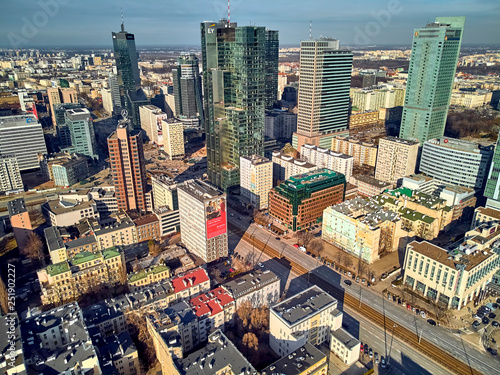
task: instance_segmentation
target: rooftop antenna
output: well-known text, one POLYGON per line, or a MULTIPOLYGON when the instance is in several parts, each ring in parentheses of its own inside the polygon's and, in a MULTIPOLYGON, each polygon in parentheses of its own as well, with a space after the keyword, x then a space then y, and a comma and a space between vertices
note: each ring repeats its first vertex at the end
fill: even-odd
POLYGON ((228 0, 228 25, 230 25, 230 0, 228 0))
POLYGON ((310 26, 309 39, 312 40, 312 19, 310 22, 310 26))
POLYGON ((121 31, 124 32, 124 21, 123 10, 124 9, 120 8, 121 12, 121 31))

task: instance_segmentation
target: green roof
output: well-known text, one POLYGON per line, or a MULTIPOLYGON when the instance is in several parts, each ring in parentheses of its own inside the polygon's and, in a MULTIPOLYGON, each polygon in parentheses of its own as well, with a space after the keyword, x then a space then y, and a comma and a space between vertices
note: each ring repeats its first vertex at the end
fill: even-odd
POLYGON ((52 264, 46 267, 46 270, 48 274, 52 277, 65 272, 68 272, 70 269, 69 265, 67 261, 63 261, 58 263, 52 264))
POLYGON ((77 265, 94 260, 98 258, 102 258, 102 254, 98 252, 97 253, 89 252, 81 252, 74 256, 71 260, 72 265, 77 265))
POLYGON ((115 247, 111 247, 109 248, 102 251, 102 252, 104 259, 105 260, 110 259, 115 257, 120 256, 120 251, 115 247))
POLYGON ((401 195, 405 195, 411 198, 413 196, 413 192, 411 189, 402 187, 397 189, 391 190, 386 190, 387 193, 393 196, 397 197, 401 195))
POLYGON ((142 270, 130 276, 129 280, 128 281, 132 283, 144 278, 149 274, 156 274, 169 270, 168 266, 161 265, 157 265, 145 270, 142 270))
POLYGON ((419 220, 429 224, 433 223, 435 219, 427 215, 425 215, 417 211, 402 207, 399 211, 398 211, 403 218, 413 221, 415 221, 419 220))

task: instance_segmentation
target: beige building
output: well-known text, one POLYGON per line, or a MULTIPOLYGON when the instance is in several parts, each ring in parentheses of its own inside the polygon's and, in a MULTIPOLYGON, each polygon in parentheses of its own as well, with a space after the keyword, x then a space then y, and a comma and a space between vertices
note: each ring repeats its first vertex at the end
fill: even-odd
POLYGON ((67 88, 48 88, 47 91, 47 95, 49 100, 49 104, 51 113, 53 126, 56 126, 56 121, 54 107, 55 104, 68 103, 78 103, 78 98, 77 93, 75 89, 67 88))
POLYGON ((162 149, 164 145, 164 141, 162 127, 162 122, 167 119, 167 114, 161 111, 161 109, 153 105, 145 105, 139 107, 139 112, 141 124, 141 127, 145 132, 149 141, 162 149))
POLYGON ((469 91, 465 91, 453 90, 450 101, 450 105, 463 107, 471 109, 475 108, 479 108, 484 106, 490 104, 492 97, 492 92, 488 90, 469 91))
POLYGON ((168 154, 171 159, 183 158, 185 154, 184 141, 184 126, 182 122, 175 119, 170 118, 168 119, 163 119, 161 123, 162 127, 164 147, 164 151, 168 154))
POLYGON ((349 129, 352 130, 357 131, 365 129, 370 128, 377 124, 379 120, 379 110, 373 110, 371 111, 367 111, 355 113, 351 113, 349 120, 349 129))
POLYGON ((377 154, 378 150, 376 145, 372 143, 359 141, 351 138, 345 137, 337 137, 332 138, 332 142, 331 149, 335 152, 337 152, 348 155, 353 156, 354 160, 353 161, 355 165, 366 165, 370 166, 375 167, 377 158, 377 154))
POLYGON ((128 275, 127 283, 131 292, 135 291, 143 286, 148 285, 162 281, 171 277, 171 271, 169 267, 161 264, 159 264, 132 273, 128 275))
POLYGON ((483 224, 491 224, 500 222, 500 211, 492 208, 479 207, 475 209, 474 215, 471 226, 471 229, 478 227, 483 224))
POLYGON ((421 295, 449 308, 460 309, 476 298, 486 289, 486 285, 492 281, 493 276, 500 266, 500 253, 496 243, 500 237, 500 223, 484 224, 466 233, 464 240, 461 244, 448 250, 442 248, 425 241, 420 242, 414 241, 407 245, 404 263, 404 284, 420 293, 421 295))
POLYGON ((342 174, 344 175, 347 182, 349 182, 353 172, 354 160, 353 156, 335 152, 328 149, 308 144, 306 144, 301 147, 300 154, 303 159, 320 168, 326 168, 342 174))
POLYGON ((59 200, 51 200, 41 205, 42 212, 46 218, 48 223, 53 226, 68 226, 76 224, 83 218, 99 218, 99 213, 97 212, 97 208, 94 201, 88 201, 62 200, 63 196, 61 196, 59 200))
POLYGON ((173 179, 168 176, 164 174, 155 174, 151 173, 152 192, 153 192, 154 207, 161 207, 165 206, 170 208, 172 210, 178 210, 177 189, 177 185, 173 179))
POLYGON ((288 180, 292 176, 309 172, 318 169, 318 166, 304 160, 298 160, 291 156, 283 154, 279 151, 273 151, 272 155, 273 169, 273 185, 276 185, 278 181, 283 181, 288 180))
POLYGON ((378 154, 375 175, 376 179, 394 184, 397 184, 402 182, 403 177, 414 174, 415 172, 419 149, 419 143, 394 137, 387 137, 379 140, 378 154))
POLYGON ((273 162, 267 158, 257 155, 250 156, 240 156, 240 185, 241 195, 247 199, 256 208, 260 210, 264 209, 268 207, 268 195, 273 186, 273 162))
POLYGON ((342 328, 336 330, 331 332, 330 345, 330 352, 332 357, 334 355, 338 358, 346 365, 351 365, 356 362, 359 358, 360 350, 361 343, 348 332, 342 328))

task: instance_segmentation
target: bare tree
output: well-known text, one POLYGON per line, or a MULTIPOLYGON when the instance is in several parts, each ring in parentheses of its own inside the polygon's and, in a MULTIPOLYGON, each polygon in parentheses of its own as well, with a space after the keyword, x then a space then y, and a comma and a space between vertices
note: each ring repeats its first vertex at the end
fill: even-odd
POLYGON ((269 327, 269 308, 265 305, 261 307, 256 309, 251 312, 251 317, 250 319, 252 328, 256 331, 261 335, 267 331, 269 327))
POLYGON ((250 351, 255 352, 258 350, 258 340, 255 334, 251 332, 248 332, 243 336, 242 343, 246 348, 246 355, 248 358, 250 351))
POLYGON ((317 255, 318 257, 324 248, 324 244, 322 239, 316 238, 317 239, 313 239, 309 244, 308 248, 312 253, 317 255))
POLYGON ((147 329, 147 324, 144 316, 132 312, 126 315, 127 322, 131 336, 138 350, 140 359, 144 373, 156 364, 157 358, 153 340, 147 329))
POLYGON ((241 321, 243 326, 245 329, 249 326, 250 322, 251 315, 252 313, 253 307, 250 301, 248 300, 240 304, 240 307, 238 308, 236 312, 238 317, 241 321))
POLYGON ((161 249, 159 245, 155 240, 151 239, 148 242, 149 254, 152 256, 157 256, 161 251, 161 249))
POLYGON ((311 232, 299 231, 295 233, 294 236, 299 244, 307 248, 310 243, 314 238, 314 234, 311 232))
POLYGON ((43 251, 43 244, 39 236, 33 231, 29 236, 25 246, 22 250, 22 252, 27 258, 32 259, 37 259, 42 265, 42 267, 45 267, 45 261, 43 251))

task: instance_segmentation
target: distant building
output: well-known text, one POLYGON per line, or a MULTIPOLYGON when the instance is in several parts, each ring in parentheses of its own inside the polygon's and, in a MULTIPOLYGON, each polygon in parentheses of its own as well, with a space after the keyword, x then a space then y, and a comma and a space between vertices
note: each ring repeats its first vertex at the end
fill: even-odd
POLYGON ((0 192, 24 191, 24 187, 16 157, 13 155, 0 155, 0 192))
POLYGON ((161 149, 163 149, 164 143, 164 136, 162 126, 162 121, 168 118, 166 113, 165 113, 159 108, 153 105, 146 105, 139 107, 140 120, 142 129, 145 133, 148 141, 156 145, 161 149))
POLYGON ((109 186, 105 187, 96 187, 89 189, 88 194, 89 200, 93 200, 95 202, 97 211, 101 219, 103 219, 107 217, 113 213, 118 211, 118 205, 115 193, 114 187, 109 186))
POLYGON ((175 102, 175 111, 176 117, 193 118, 199 118, 201 123, 204 123, 201 75, 200 76, 199 61, 195 54, 190 53, 188 54, 182 54, 177 59, 176 68, 172 70, 174 98, 175 102))
POLYGON ((334 152, 328 149, 322 148, 308 144, 304 144, 301 148, 300 152, 302 157, 307 161, 321 168, 326 168, 342 174, 344 175, 347 182, 349 182, 353 173, 354 159, 352 156, 334 152))
POLYGON ((309 162, 302 160, 296 159, 292 156, 284 154, 279 151, 272 151, 273 173, 273 185, 275 185, 280 181, 284 181, 295 175, 307 173, 318 169, 318 166, 309 162))
POLYGON ((227 207, 226 194, 206 182, 199 180, 190 180, 178 185, 178 192, 181 232, 181 237, 182 241, 190 251, 208 263, 227 256, 228 252, 227 207))
POLYGON ((19 249, 23 249, 26 244, 29 237, 33 230, 29 214, 25 204, 24 198, 18 198, 7 202, 7 207, 11 224, 16 241, 19 249))
POLYGON ((57 135, 62 149, 67 148, 72 146, 71 134, 67 123, 65 114, 67 110, 72 109, 78 109, 85 108, 83 104, 77 102, 75 103, 62 103, 54 105, 54 113, 56 121, 55 125, 57 128, 57 135))
POLYGON ((79 153, 97 159, 99 156, 96 143, 93 121, 88 109, 84 108, 76 108, 72 109, 66 110, 65 115, 65 121, 71 137, 71 146, 65 149, 71 153, 79 153))
POLYGON ((51 113, 53 126, 56 126, 57 122, 56 120, 55 109, 57 104, 78 103, 78 98, 77 93, 75 89, 63 88, 65 89, 59 88, 47 88, 47 94, 49 101, 50 111, 51 113))
POLYGON ((479 144, 451 138, 443 138, 439 139, 430 139, 424 143, 422 153, 419 170, 428 176, 449 184, 458 185, 479 190, 484 188, 487 181, 494 150, 494 146, 483 146, 479 144))
POLYGON ((124 103, 125 97, 125 92, 130 91, 134 91, 140 88, 141 83, 138 62, 138 55, 135 44, 135 35, 125 31, 123 21, 121 27, 121 31, 116 33, 113 31, 112 35, 114 55, 116 63, 118 83, 120 88, 120 94, 122 98, 122 103, 124 103))
POLYGON ((345 176, 327 169, 320 169, 300 175, 293 176, 278 186, 272 189, 269 195, 269 214, 275 224, 292 231, 296 231, 305 230, 321 222, 323 218, 323 210, 327 207, 342 202, 345 197, 345 189, 346 183, 345 176))
POLYGON ((500 223, 500 210, 498 210, 491 208, 477 207, 474 212, 474 215, 471 226, 471 230, 484 224, 491 225, 495 223, 500 223))
POLYGON ((181 159, 185 156, 184 139, 184 127, 183 123, 175 119, 164 119, 161 124, 163 133, 164 151, 168 154, 171 159, 181 159))
POLYGON ((419 143, 402 139, 395 137, 387 137, 379 140, 378 154, 375 172, 375 178, 379 180, 393 184, 400 184, 403 177, 413 174, 415 171, 417 163, 419 148, 419 143))
POLYGON ((114 106, 112 95, 110 89, 101 89, 100 92, 104 111, 108 114, 111 115, 113 114, 113 110, 114 106))
POLYGON ((366 165, 374 167, 376 166, 377 154, 377 146, 372 143, 359 141, 351 138, 345 137, 332 137, 332 143, 331 148, 334 152, 338 152, 347 155, 353 156, 355 165, 366 165))
POLYGON ((266 112, 265 119, 265 137, 276 139, 291 139, 293 134, 297 129, 297 114, 285 110, 276 109, 266 112))
POLYGON ((366 112, 351 113, 349 120, 349 129, 352 131, 359 131, 371 128, 378 123, 379 119, 379 111, 364 111, 366 112))
MULTIPOLYGON (((389 88, 379 87, 377 88, 371 88, 354 90, 352 93, 352 106, 362 113, 381 110, 383 108, 391 108, 401 106, 403 105, 405 96, 405 88, 389 88)), ((376 115, 368 115, 365 117, 369 118, 376 115)))
POLYGON ((256 208, 260 210, 268 207, 268 195, 273 186, 273 164, 271 160, 258 155, 254 155, 250 156, 240 156, 240 194, 245 198, 256 208))
POLYGON ((383 193, 385 190, 393 188, 393 184, 381 181, 367 175, 355 175, 351 180, 358 188, 357 192, 362 196, 371 197, 376 196, 383 193))
POLYGON ((488 198, 486 203, 486 207, 497 209, 500 209, 500 136, 497 140, 492 158, 491 166, 488 172, 486 186, 485 184, 484 197, 488 198))

